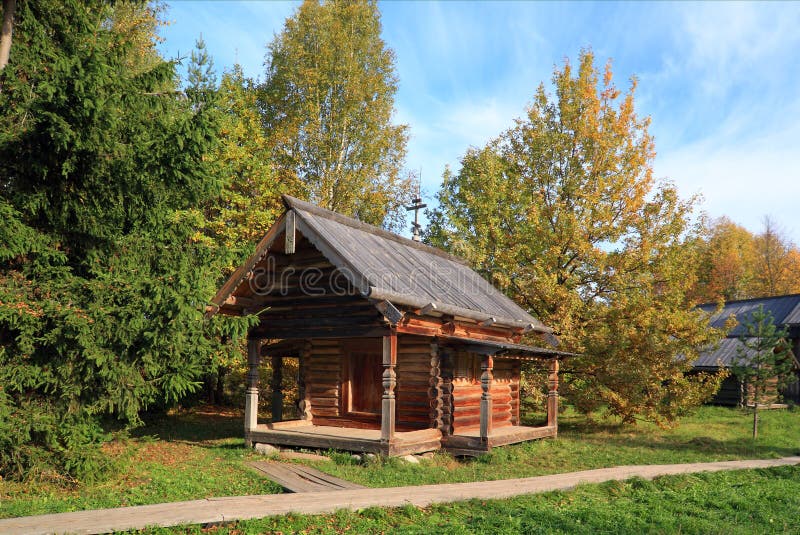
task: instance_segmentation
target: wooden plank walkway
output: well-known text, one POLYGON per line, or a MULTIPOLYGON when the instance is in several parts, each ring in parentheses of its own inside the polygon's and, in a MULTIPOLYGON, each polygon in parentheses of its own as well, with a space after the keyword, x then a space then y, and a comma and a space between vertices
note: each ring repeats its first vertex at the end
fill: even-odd
POLYGON ((91 534, 144 528, 148 526, 173 526, 183 524, 202 524, 217 523, 293 513, 306 514, 332 513, 340 509, 358 510, 369 507, 397 507, 409 504, 423 507, 431 504, 476 499, 499 499, 556 490, 569 490, 580 484, 629 479, 635 477, 650 479, 660 476, 701 472, 761 468, 800 464, 800 456, 779 459, 730 461, 685 464, 625 466, 519 479, 376 489, 372 488, 296 494, 289 499, 285 494, 218 498, 111 509, 83 511, 6 519, 0 520, 0 534, 29 534, 74 533, 91 534))
POLYGON ((292 464, 263 461, 249 463, 250 465, 287 490, 294 493, 313 492, 325 492, 348 489, 362 489, 366 487, 338 478, 309 467, 297 464, 292 464))

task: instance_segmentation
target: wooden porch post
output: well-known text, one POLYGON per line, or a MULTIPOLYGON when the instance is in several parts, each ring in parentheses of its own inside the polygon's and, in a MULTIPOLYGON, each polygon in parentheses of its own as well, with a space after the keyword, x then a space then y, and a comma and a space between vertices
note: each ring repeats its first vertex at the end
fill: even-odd
POLYGON ((558 378, 559 364, 558 360, 553 359, 550 363, 549 369, 548 382, 547 415, 547 425, 550 427, 555 427, 554 437, 557 432, 558 421, 558 378))
POLYGON ((381 443, 385 448, 385 453, 389 453, 389 443, 393 440, 395 429, 395 399, 396 375, 395 368, 397 360, 397 336, 395 330, 389 335, 383 337, 383 363, 384 371, 382 377, 382 385, 384 389, 382 400, 381 431, 381 443))
POLYGON ((482 373, 481 376, 481 383, 482 393, 480 403, 480 437, 482 442, 488 442, 492 429, 493 404, 492 401, 491 388, 493 381, 493 357, 490 355, 484 355, 481 364, 482 373))
POLYGON ((272 395, 272 422, 280 422, 283 418, 283 394, 282 390, 283 368, 282 369, 283 361, 282 357, 275 355, 271 356, 272 374, 272 379, 271 383, 272 395))
POLYGON ((430 363, 429 395, 431 406, 430 416, 432 427, 441 431, 444 426, 444 412, 441 363, 441 359, 438 348, 438 344, 435 342, 430 343, 430 354, 431 358, 430 363))
POLYGON ((452 435, 453 427, 453 357, 450 349, 439 348, 440 358, 441 382, 442 408, 442 425, 440 429, 444 437, 452 435))
POLYGON ((306 340, 299 354, 299 373, 298 377, 299 405, 300 420, 312 420, 311 407, 311 402, 310 389, 308 383, 308 367, 312 349, 312 345, 310 341, 306 340))
POLYGON ((260 357, 260 352, 262 343, 261 339, 252 338, 247 341, 248 357, 248 367, 244 425, 245 437, 246 446, 252 446, 252 442, 250 438, 250 432, 256 429, 258 418, 259 367, 260 357))

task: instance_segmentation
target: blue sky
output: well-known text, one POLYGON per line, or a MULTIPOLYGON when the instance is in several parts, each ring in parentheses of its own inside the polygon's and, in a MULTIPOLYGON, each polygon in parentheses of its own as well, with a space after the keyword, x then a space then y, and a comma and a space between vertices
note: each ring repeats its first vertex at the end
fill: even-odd
MULTIPOLYGON (((549 82, 554 66, 575 58, 582 47, 592 47, 600 63, 612 58, 617 85, 627 87, 630 76, 638 77, 637 104, 638 113, 651 116, 658 155, 654 165, 656 176, 673 181, 684 196, 702 194, 702 209, 713 217, 726 215, 753 231, 759 231, 763 215, 772 214, 794 242, 800 242, 800 21, 800 3, 621 3, 435 2, 381 2, 384 41, 396 52, 400 88, 396 97, 397 121, 411 126, 407 168, 422 171, 423 187, 429 199, 437 190, 446 164, 455 169, 468 146, 481 146, 513 124, 514 119, 521 116, 540 82, 549 82)), ((162 49, 168 57, 187 56, 201 32, 219 71, 239 61, 248 76, 262 77, 266 46, 297 6, 291 2, 203 2, 173 1, 169 5, 162 49)))

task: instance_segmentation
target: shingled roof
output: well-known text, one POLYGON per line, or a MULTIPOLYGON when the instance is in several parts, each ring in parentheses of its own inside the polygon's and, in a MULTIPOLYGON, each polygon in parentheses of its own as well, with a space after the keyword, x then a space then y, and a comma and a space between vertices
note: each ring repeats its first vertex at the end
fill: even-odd
POLYGON ((721 341, 718 347, 701 353, 697 360, 693 361, 693 367, 701 369, 715 369, 721 367, 732 367, 742 351, 745 362, 752 353, 741 342, 739 338, 747 334, 746 325, 753 313, 763 307, 764 311, 771 314, 776 325, 790 327, 800 326, 800 294, 759 298, 726 302, 721 310, 717 311, 718 304, 714 303, 703 304, 697 307, 711 315, 710 322, 711 326, 720 329, 724 329, 726 323, 731 316, 735 317, 737 324, 734 329, 728 332, 726 338, 721 341))
MULTIPOLYGON (((553 331, 533 317, 474 271, 462 260, 443 251, 289 196, 283 196, 288 214, 292 212, 297 230, 335 266, 345 274, 356 289, 367 298, 399 305, 434 311, 439 314, 453 315, 546 333, 553 331)), ((220 290, 212 301, 217 307, 221 306, 269 249, 273 240, 265 238, 259 245, 255 253, 231 278, 220 290)))
POLYGON ((776 325, 783 325, 787 326, 800 325, 800 294, 759 298, 726 302, 720 311, 716 311, 718 304, 714 303, 701 304, 698 308, 712 315, 710 321, 711 325, 716 328, 724 328, 726 322, 730 316, 735 316, 738 323, 735 329, 727 334, 732 337, 738 337, 746 333, 745 325, 753 313, 763 306, 763 311, 771 314, 776 325))

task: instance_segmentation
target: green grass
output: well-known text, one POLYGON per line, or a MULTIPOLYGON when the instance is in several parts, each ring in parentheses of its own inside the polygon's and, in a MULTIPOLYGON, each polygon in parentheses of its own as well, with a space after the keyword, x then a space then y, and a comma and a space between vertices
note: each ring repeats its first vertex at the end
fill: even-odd
POLYGON ((167 417, 150 426, 137 430, 132 437, 110 442, 103 448, 113 464, 106 480, 91 484, 72 484, 61 481, 0 482, 0 518, 100 508, 139 505, 163 502, 188 500, 216 496, 279 493, 282 489, 276 484, 259 476, 245 465, 245 461, 259 457, 245 448, 241 437, 241 416, 206 413, 199 411, 167 417))
MULTIPOLYGON (((362 464, 354 462, 349 454, 332 453, 333 462, 308 463, 334 475, 372 487, 472 481, 532 476, 627 464, 659 464, 753 458, 772 458, 800 454, 800 411, 763 411, 761 418, 761 436, 755 443, 750 436, 748 413, 732 409, 703 407, 673 430, 663 430, 648 424, 640 424, 634 427, 595 422, 569 411, 561 417, 559 439, 537 441, 495 449, 491 454, 474 460, 457 460, 446 454, 438 454, 416 466, 396 459, 378 460, 362 464)), ((241 415, 195 411, 170 416, 138 431, 132 437, 112 442, 105 448, 114 468, 108 478, 101 482, 69 485, 58 481, 0 482, 0 518, 105 507, 112 507, 235 495, 276 493, 279 488, 246 466, 246 462, 260 457, 243 448, 241 415)))
POLYGON ((397 459, 380 459, 363 465, 356 463, 347 455, 334 455, 334 463, 313 463, 316 467, 339 477, 372 487, 428 484, 526 477, 602 467, 637 464, 664 464, 758 458, 775 458, 800 454, 800 411, 775 410, 762 412, 760 416, 762 434, 756 442, 752 440, 747 411, 720 407, 702 407, 693 415, 684 419, 677 428, 665 430, 650 424, 631 426, 592 422, 585 417, 569 411, 560 418, 558 440, 540 440, 502 447, 473 461, 459 461, 446 454, 439 454, 419 465, 412 465, 397 459))
POLYGON ((503 500, 471 501, 420 508, 410 506, 394 509, 371 508, 360 512, 340 511, 334 514, 310 516, 290 515, 232 523, 205 529, 199 526, 146 530, 148 534, 199 533, 209 530, 216 534, 281 533, 434 533, 438 534, 453 533, 687 533, 720 534, 798 533, 797 513, 800 509, 800 466, 778 468, 664 477, 651 481, 641 479, 582 486, 571 492, 555 492, 503 500))

